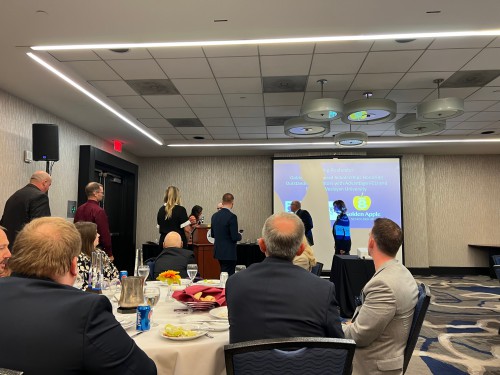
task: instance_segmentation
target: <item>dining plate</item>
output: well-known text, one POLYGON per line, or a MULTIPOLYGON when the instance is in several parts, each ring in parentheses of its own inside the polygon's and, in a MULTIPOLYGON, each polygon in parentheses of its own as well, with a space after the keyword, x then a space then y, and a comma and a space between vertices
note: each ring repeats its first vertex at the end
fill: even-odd
POLYGON ((208 333, 208 330, 206 326, 202 324, 198 325, 188 324, 176 324, 172 326, 181 328, 184 330, 191 330, 195 332, 195 335, 191 336, 169 336, 164 333, 164 331, 160 331, 161 336, 164 338, 175 341, 184 341, 193 340, 203 336, 208 333))
POLYGON ((211 310, 210 309, 209 315, 218 319, 228 319, 228 313, 227 306, 223 306, 221 307, 215 308, 211 310))
POLYGON ((206 316, 194 315, 189 315, 180 319, 180 323, 188 323, 192 324, 197 323, 202 323, 206 326, 208 331, 213 331, 217 332, 221 331, 225 331, 229 329, 229 325, 227 321, 221 320, 206 316))
POLYGON ((201 280, 197 282, 196 281, 196 285, 208 286, 212 286, 216 287, 220 286, 220 280, 218 279, 203 279, 205 280, 201 280))

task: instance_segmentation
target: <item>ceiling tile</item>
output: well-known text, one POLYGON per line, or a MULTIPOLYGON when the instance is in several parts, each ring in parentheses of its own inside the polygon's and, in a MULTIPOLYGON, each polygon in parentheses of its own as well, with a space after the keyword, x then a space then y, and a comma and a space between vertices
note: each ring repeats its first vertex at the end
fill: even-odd
POLYGON ((203 47, 204 52, 207 57, 226 57, 247 56, 258 56, 258 50, 256 45, 240 45, 238 46, 209 46, 203 47))
POLYGON ((300 115, 300 112, 301 106, 267 106, 266 105, 265 110, 266 117, 280 117, 284 116, 287 117, 291 116, 295 117, 300 115))
POLYGON ((260 56, 271 55, 291 55, 308 54, 312 54, 314 49, 315 43, 294 43, 292 44, 267 44, 259 45, 259 52, 260 56))
POLYGON ((381 131, 381 132, 389 130, 393 124, 391 123, 381 123, 383 124, 379 124, 367 125, 366 124, 360 125, 352 125, 352 131, 362 131, 367 132, 371 131, 373 132, 377 132, 381 131))
POLYGON ((369 51, 374 41, 344 41, 342 42, 322 42, 316 44, 315 53, 333 53, 356 52, 365 52, 369 51))
POLYGON ((429 50, 425 51, 415 64, 411 67, 410 71, 441 71, 446 72, 459 70, 463 66, 479 52, 479 49, 451 49, 447 50, 429 50))
POLYGON ((331 91, 335 90, 339 91, 348 89, 352 83, 355 77, 355 74, 335 75, 323 75, 313 75, 309 76, 306 91, 321 91, 321 84, 317 81, 322 79, 326 79, 327 81, 324 86, 324 91, 331 91))
POLYGON ((68 66, 84 79, 88 81, 101 80, 119 80, 120 78, 105 62, 101 61, 74 61, 72 62, 65 62, 64 65, 68 66))
POLYGON ((166 135, 173 134, 178 135, 179 133, 176 128, 171 127, 169 128, 158 128, 150 127, 151 129, 159 135, 166 135))
POLYGON ((488 48, 484 49, 468 63, 460 70, 490 70, 488 69, 494 70, 499 68, 500 54, 500 48, 488 48))
POLYGON ((222 95, 216 94, 211 94, 209 95, 184 95, 184 98, 188 104, 192 107, 225 107, 225 103, 222 95))
POLYGON ((484 111, 477 114, 469 118, 467 121, 487 121, 491 122, 500 121, 500 112, 488 112, 484 111))
POLYGON ((221 107, 223 108, 192 108, 195 114, 200 118, 216 118, 231 117, 226 107, 221 107))
POLYGON ((184 107, 188 107, 188 105, 185 101, 181 95, 144 95, 143 98, 148 102, 155 108, 162 108, 177 107, 179 108, 184 107))
POLYGON ((348 74, 357 73, 367 53, 346 53, 324 54, 314 53, 310 74, 312 75, 335 74, 348 74))
POLYGON ((445 135, 446 136, 455 135, 467 135, 472 133, 472 130, 467 130, 451 129, 449 130, 447 129, 437 135, 441 136, 445 135))
POLYGON ((104 60, 122 60, 145 59, 151 59, 152 57, 148 50, 144 48, 134 48, 125 53, 115 52, 111 50, 107 49, 98 49, 93 51, 98 55, 104 60))
POLYGON ((492 81, 488 84, 487 85, 487 86, 491 86, 500 87, 500 77, 497 77, 496 79, 492 81))
POLYGON ((216 79, 173 79, 172 81, 178 90, 182 94, 220 94, 220 92, 215 80, 216 79))
POLYGON ((152 109, 137 109, 131 108, 126 110, 136 118, 143 118, 141 119, 148 118, 153 119, 162 117, 156 110, 152 109))
MULTIPOLYGON (((138 120, 145 125, 151 128, 173 128, 171 124, 165 119, 143 119, 139 118, 138 120)), ((169 133, 164 133, 167 134, 169 133)))
POLYGON ((463 48, 483 48, 491 42, 494 38, 490 36, 485 37, 479 36, 481 37, 471 37, 449 38, 436 38, 429 47, 429 49, 440 49, 463 48))
POLYGON ((284 126, 268 126, 266 127, 267 131, 267 134, 284 134, 284 126))
POLYGON ((500 37, 496 37, 496 38, 490 45, 489 43, 489 47, 500 47, 500 37))
POLYGON ((483 129, 483 130, 488 129, 500 129, 500 121, 498 122, 496 122, 491 124, 487 126, 488 127, 483 129))
POLYGON ((266 134, 266 126, 250 126, 246 127, 237 127, 238 133, 241 134, 266 134))
POLYGON ((246 139, 250 140, 251 139, 267 139, 267 134, 263 133, 264 134, 241 134, 239 135, 240 139, 244 140, 246 139))
MULTIPOLYGON (((477 111, 490 110, 489 107, 493 107, 494 104, 498 102, 494 101, 465 101, 464 105, 465 111, 477 111)), ((500 105, 497 110, 495 111, 500 111, 500 105)), ((492 109, 493 112, 496 109, 492 109)))
POLYGON ((213 78, 213 74, 207 61, 205 58, 190 58, 188 59, 158 59, 157 62, 165 72, 170 78, 213 78))
POLYGON ((487 86, 478 90, 466 99, 471 100, 493 100, 497 101, 500 100, 500 87, 487 86))
POLYGON ((99 56, 90 50, 73 50, 75 51, 70 50, 66 51, 62 50, 63 51, 51 51, 48 53, 56 59, 61 62, 71 61, 100 60, 99 56))
POLYGON ((203 127, 179 127, 175 128, 179 131, 179 133, 186 135, 200 135, 204 136, 205 135, 209 135, 208 131, 203 127))
POLYGON ((310 70, 312 55, 284 55, 280 56, 260 56, 262 76, 287 76, 308 75, 310 70))
POLYGON ((201 57, 205 57, 204 53, 201 47, 164 47, 160 48, 150 48, 149 51, 151 55, 155 58, 186 58, 201 57))
POLYGON ((394 40, 376 40, 372 46, 371 51, 387 51, 410 50, 421 50, 426 49, 433 40, 432 38, 423 38, 421 39, 417 39, 411 42, 403 43, 399 43, 394 40))
POLYGON ((304 96, 304 92, 295 92, 291 93, 264 93, 264 100, 265 106, 272 106, 293 105, 302 105, 302 101, 304 96))
POLYGON ((212 135, 228 134, 237 135, 238 135, 238 133, 235 127, 209 127, 211 128, 207 128, 208 132, 212 135))
POLYGON ((217 78, 217 82, 223 94, 236 93, 262 93, 262 83, 261 78, 254 77, 256 78, 217 78))
POLYGON ((358 74, 352 84, 350 90, 362 90, 367 91, 387 89, 392 89, 396 85, 403 75, 403 73, 380 73, 378 74, 358 74))
POLYGON ((392 90, 387 96, 387 98, 393 100, 397 102, 401 101, 402 102, 420 102, 434 90, 430 89, 414 89, 412 90, 392 90))
POLYGON ((416 111, 416 106, 419 104, 416 102, 398 102, 397 105, 397 112, 401 114, 411 113, 415 113, 416 111))
MULTIPOLYGON (((440 91, 440 96, 441 98, 448 97, 457 97, 462 98, 464 99, 468 97, 478 90, 478 88, 476 87, 465 87, 463 88, 441 88, 440 91)), ((435 98, 437 98, 437 91, 436 89, 434 93, 433 93, 435 98)))
POLYGON ((234 124, 237 126, 264 126, 266 121, 264 117, 242 118, 235 117, 234 119, 233 117, 234 124))
POLYGON ((164 79, 168 78, 158 65, 152 58, 148 60, 112 60, 107 62, 122 78, 126 80, 143 79, 164 79))
MULTIPOLYGON (((365 94, 366 90, 350 90, 345 97, 344 101, 346 103, 351 101, 365 99, 364 92, 365 94)), ((371 90, 369 91, 373 94, 372 98, 385 98, 390 91, 391 90, 371 90)))
POLYGON ((229 118, 200 118, 200 120, 206 128, 207 127, 233 127, 234 125, 233 121, 232 119, 228 117, 229 118))
POLYGON ((163 117, 168 118, 192 118, 196 117, 193 111, 189 108, 159 108, 158 111, 163 117))
POLYGON ((109 97, 111 99, 120 106, 125 109, 130 108, 151 108, 151 106, 140 96, 117 96, 113 97, 109 97))
POLYGON ((209 58, 209 62, 215 77, 259 77, 260 73, 259 60, 257 56, 253 56, 251 57, 231 57, 209 58))
POLYGON ((234 120, 237 120, 234 118, 239 117, 265 117, 264 111, 264 107, 230 107, 228 108, 234 120))
POLYGON ((108 96, 133 95, 137 93, 127 84, 123 80, 106 81, 89 81, 90 85, 91 84, 99 90, 104 94, 108 96))
POLYGON ((249 106, 263 106, 263 94, 225 94, 224 97, 226 103, 228 107, 249 106))
POLYGON ((162 136, 163 140, 166 142, 177 140, 185 140, 186 138, 178 133, 177 134, 163 135, 162 136))
MULTIPOLYGON (((500 102, 498 102, 498 103, 494 105, 487 108, 486 111, 500 111, 500 102)), ((490 101, 484 101, 486 103, 490 101)), ((466 104, 467 106, 467 101, 466 104)))
POLYGON ((453 121, 458 122, 462 122, 467 120, 471 117, 478 113, 479 112, 466 112, 460 116, 458 116, 452 119, 453 121))
POLYGON ((490 121, 475 122, 473 121, 465 121, 460 123, 453 126, 454 127, 450 126, 447 122, 447 129, 462 130, 477 130, 482 129, 493 123, 490 121))
POLYGON ((398 83, 395 88, 398 89, 412 89, 433 88, 437 87, 433 80, 440 78, 445 80, 451 76, 455 72, 414 72, 410 73, 406 73, 403 77, 398 83))
POLYGON ((282 134, 276 133, 277 134, 269 133, 267 134, 267 138, 270 139, 288 139, 292 138, 290 137, 283 132, 282 134))
POLYGON ((235 134, 231 133, 229 134, 218 134, 215 136, 213 136, 214 139, 219 140, 239 140, 240 138, 239 134, 237 133, 235 134))
POLYGON ((360 70, 361 73, 374 73, 397 72, 406 72, 418 58, 422 53, 421 49, 416 51, 412 50, 410 51, 396 51, 374 52, 369 53, 360 70))
MULTIPOLYGON (((323 95, 323 97, 328 98, 332 98, 336 99, 343 100, 346 93, 346 91, 325 91, 323 95)), ((304 96, 303 102, 306 102, 314 99, 318 99, 321 98, 321 92, 306 92, 304 96)))

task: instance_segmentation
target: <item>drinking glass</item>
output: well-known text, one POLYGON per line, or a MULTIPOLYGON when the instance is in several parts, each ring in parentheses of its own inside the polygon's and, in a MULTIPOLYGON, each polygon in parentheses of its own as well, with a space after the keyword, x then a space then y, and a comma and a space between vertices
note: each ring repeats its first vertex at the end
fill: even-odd
POLYGON ((78 289, 82 289, 84 282, 84 280, 81 274, 79 272, 76 276, 75 280, 73 284, 73 287, 78 289))
POLYGON ((244 265, 236 265, 235 269, 235 273, 236 273, 245 269, 246 269, 246 266, 244 265))
POLYGON ((191 283, 192 284, 195 277, 196 277, 198 270, 198 265, 196 264, 188 264, 187 267, 187 273, 190 279, 191 283))
POLYGON ((104 294, 109 299, 111 303, 118 302, 118 298, 116 297, 117 293, 120 289, 121 283, 119 279, 113 279, 111 280, 107 280, 103 281, 102 286, 102 294, 104 294))
MULTIPOLYGON (((151 308, 151 314, 153 313, 153 309, 156 304, 158 303, 160 296, 160 289, 157 287, 146 287, 144 290, 144 295, 145 301, 151 308)), ((152 318, 151 319, 151 326, 155 327, 159 325, 155 321, 154 323, 152 318)))
POLYGON ((146 285, 146 279, 148 278, 150 271, 150 269, 148 265, 142 265, 137 268, 138 276, 143 278, 144 280, 144 285, 146 285))

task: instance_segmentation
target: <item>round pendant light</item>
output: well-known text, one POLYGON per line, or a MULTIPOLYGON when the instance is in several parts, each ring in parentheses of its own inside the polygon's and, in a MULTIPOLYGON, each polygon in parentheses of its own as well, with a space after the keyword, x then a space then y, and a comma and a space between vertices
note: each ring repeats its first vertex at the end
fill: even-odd
POLYGON ((328 98, 324 98, 323 95, 324 84, 328 83, 326 79, 321 79, 316 82, 321 83, 321 98, 312 100, 304 104, 301 111, 301 116, 307 120, 314 121, 331 121, 340 117, 343 115, 344 105, 342 101, 338 99, 328 98))
POLYGON ((440 98, 440 85, 443 81, 443 79, 437 79, 432 82, 437 83, 438 99, 433 100, 421 103, 417 106, 416 113, 416 118, 423 121, 442 120, 449 119, 460 116, 464 113, 464 100, 456 97, 440 98))
POLYGON ((403 117, 395 122, 395 131, 396 135, 404 137, 412 137, 423 136, 433 134, 445 130, 446 126, 445 120, 429 121, 421 121, 417 119, 415 114, 408 114, 403 117))
POLYGON ((358 131, 347 131, 339 133, 334 136, 334 142, 338 145, 344 147, 355 147, 362 146, 367 144, 368 137, 366 133, 358 131))
POLYGON ((286 135, 299 138, 316 137, 322 136, 330 131, 330 123, 328 122, 309 121, 301 117, 297 117, 285 121, 284 126, 284 130, 286 135))
POLYGON ((377 124, 387 122, 391 120, 396 116, 397 110, 397 103, 388 99, 371 99, 372 93, 370 92, 364 92, 365 99, 357 100, 349 103, 345 105, 345 112, 342 118, 342 122, 350 124, 355 124, 364 123, 368 125, 373 124, 377 124))

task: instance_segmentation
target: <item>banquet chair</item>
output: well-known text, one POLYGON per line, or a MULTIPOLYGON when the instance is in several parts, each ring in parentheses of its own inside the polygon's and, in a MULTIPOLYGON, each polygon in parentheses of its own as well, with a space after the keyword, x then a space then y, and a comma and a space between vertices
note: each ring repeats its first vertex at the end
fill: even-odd
POLYGON ((149 266, 149 270, 150 270, 148 278, 150 280, 155 280, 154 277, 154 268, 156 257, 152 257, 154 258, 150 258, 145 261, 144 264, 149 266))
POLYGON ((414 313, 409 335, 404 353, 404 360, 403 373, 405 373, 412 356, 413 352, 415 348, 424 319, 430 303, 431 296, 429 287, 422 283, 418 285, 418 298, 414 313))
POLYGON ((496 265, 500 265, 500 255, 492 255, 491 258, 492 256, 493 264, 496 265))
POLYGON ((498 280, 500 281, 500 264, 495 264, 493 267, 495 273, 498 280))
POLYGON ((257 340, 225 345, 224 350, 227 375, 253 375, 257 374, 276 375, 303 375, 304 373, 317 374, 347 375, 351 373, 353 356, 355 351, 355 341, 346 339, 311 337, 296 337, 294 338, 282 338, 257 340))
POLYGON ((323 267, 323 263, 319 262, 317 262, 315 266, 312 267, 311 272, 312 273, 318 276, 321 276, 322 269, 323 267))

